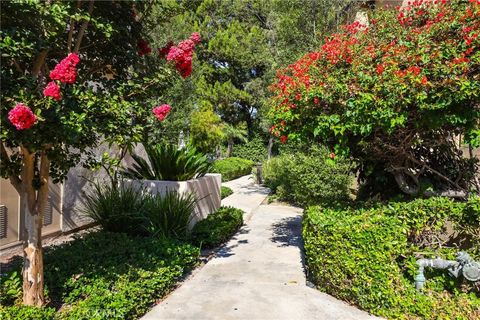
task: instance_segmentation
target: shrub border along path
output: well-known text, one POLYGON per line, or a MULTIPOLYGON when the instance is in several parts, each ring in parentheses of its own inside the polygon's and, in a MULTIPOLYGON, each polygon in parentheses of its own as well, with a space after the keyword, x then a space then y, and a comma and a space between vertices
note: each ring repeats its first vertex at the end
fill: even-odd
POLYGON ((233 206, 246 211, 245 221, 247 222, 231 240, 214 253, 214 257, 204 266, 198 270, 177 289, 141 319, 147 320, 152 319, 327 319, 375 319, 372 316, 328 295, 306 286, 306 282, 303 264, 301 232, 301 209, 284 206, 261 205, 269 190, 255 185, 249 175, 225 184, 234 190, 234 194, 222 200, 222 206, 233 206))

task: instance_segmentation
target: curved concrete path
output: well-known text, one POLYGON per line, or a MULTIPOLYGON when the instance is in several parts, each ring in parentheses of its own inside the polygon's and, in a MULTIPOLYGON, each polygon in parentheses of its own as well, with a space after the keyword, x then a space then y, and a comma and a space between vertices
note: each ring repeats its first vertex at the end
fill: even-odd
POLYGON ((261 205, 268 193, 267 189, 257 186, 247 177, 243 177, 226 184, 236 192, 222 201, 222 205, 231 205, 246 210, 251 219, 247 220, 245 225, 225 246, 221 247, 207 264, 198 270, 168 297, 150 311, 143 319, 193 319, 197 320, 210 319, 226 320, 231 319, 273 319, 278 320, 307 319, 375 319, 372 316, 328 295, 306 286, 303 261, 301 230, 301 209, 285 206, 261 205))

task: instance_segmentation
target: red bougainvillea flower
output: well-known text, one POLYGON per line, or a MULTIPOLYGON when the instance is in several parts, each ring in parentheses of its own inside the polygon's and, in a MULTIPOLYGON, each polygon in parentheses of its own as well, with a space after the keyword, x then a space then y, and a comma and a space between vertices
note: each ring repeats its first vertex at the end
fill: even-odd
POLYGON ((280 139, 282 144, 285 144, 286 143, 288 139, 287 136, 283 135, 280 137, 280 139))
POLYGON ((201 37, 199 33, 197 32, 195 32, 191 34, 190 39, 191 40, 196 44, 197 44, 201 41, 201 37))
POLYGON ((71 84, 76 81, 77 74, 76 67, 80 60, 77 54, 71 52, 67 57, 60 61, 50 73, 50 80, 58 80, 63 83, 67 83, 71 84))
POLYGON ((422 85, 423 84, 427 84, 428 80, 426 76, 424 75, 421 80, 422 85))
POLYGON ((381 64, 379 64, 376 68, 376 70, 377 74, 381 75, 384 71, 384 66, 381 64))
POLYGON ((150 54, 152 50, 149 45, 149 44, 146 40, 142 39, 139 39, 137 42, 138 50, 137 54, 141 56, 150 54))
POLYGON ((17 130, 21 130, 28 129, 37 121, 37 117, 34 114, 30 108, 22 103, 18 103, 8 114, 8 118, 10 122, 14 125, 17 130))
POLYGON ((47 97, 51 97, 55 100, 57 101, 61 100, 61 95, 60 88, 56 82, 54 81, 50 81, 43 91, 44 96, 47 97))
POLYGON ((160 121, 163 121, 169 113, 171 109, 171 106, 167 104, 163 104, 152 109, 152 111, 157 119, 160 121))

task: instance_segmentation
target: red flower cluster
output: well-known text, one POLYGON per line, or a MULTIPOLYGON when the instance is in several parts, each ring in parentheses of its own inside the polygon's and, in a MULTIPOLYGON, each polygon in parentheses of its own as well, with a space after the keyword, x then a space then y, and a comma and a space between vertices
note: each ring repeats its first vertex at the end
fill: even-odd
POLYGON ((55 100, 57 101, 61 100, 61 95, 60 88, 55 81, 50 81, 43 91, 44 96, 47 97, 51 97, 55 100))
POLYGON ((163 104, 152 109, 152 111, 157 119, 160 121, 163 121, 169 113, 171 109, 171 106, 167 104, 163 104))
POLYGON ((160 58, 166 58, 166 57, 170 50, 174 45, 173 41, 169 41, 164 47, 160 48, 158 48, 158 51, 160 58))
POLYGON ((201 41, 201 36, 197 33, 193 33, 190 38, 182 41, 176 46, 172 45, 169 49, 168 53, 166 57, 168 61, 174 61, 177 69, 184 79, 191 75, 192 71, 192 61, 193 51, 196 45, 201 41))
POLYGON ((11 123, 15 126, 17 130, 21 130, 28 129, 37 121, 37 117, 34 114, 31 109, 22 103, 18 103, 8 114, 8 118, 11 123))
POLYGON ((376 68, 377 75, 378 74, 380 75, 383 74, 384 70, 384 66, 381 64, 379 64, 376 68))
POLYGON ((77 75, 76 66, 80 60, 77 54, 71 52, 67 57, 60 61, 50 73, 51 80, 58 80, 63 83, 73 84, 76 80, 77 75))
POLYGON ((149 44, 146 40, 142 39, 140 39, 137 41, 138 51, 138 55, 141 56, 150 54, 152 50, 149 45, 149 44))
POLYGON ((341 61, 345 61, 347 63, 352 63, 352 54, 351 47, 357 43, 357 39, 354 37, 347 34, 334 34, 331 39, 324 44, 321 48, 323 52, 324 56, 330 63, 335 64, 341 61))
POLYGON ((288 138, 286 137, 288 136, 282 135, 280 138, 282 144, 285 144, 286 143, 288 138))

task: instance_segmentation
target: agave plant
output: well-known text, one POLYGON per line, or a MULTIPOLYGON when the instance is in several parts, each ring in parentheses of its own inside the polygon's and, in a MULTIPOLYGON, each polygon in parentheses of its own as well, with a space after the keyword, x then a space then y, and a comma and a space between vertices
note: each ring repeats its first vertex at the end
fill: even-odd
POLYGON ((198 178, 203 176, 211 169, 211 165, 206 155, 199 152, 194 147, 190 146, 180 149, 174 145, 168 144, 161 144, 153 146, 145 146, 145 150, 147 154, 148 161, 137 154, 131 155, 135 162, 132 167, 122 171, 123 175, 129 178, 144 180, 156 180, 183 181, 198 178))

